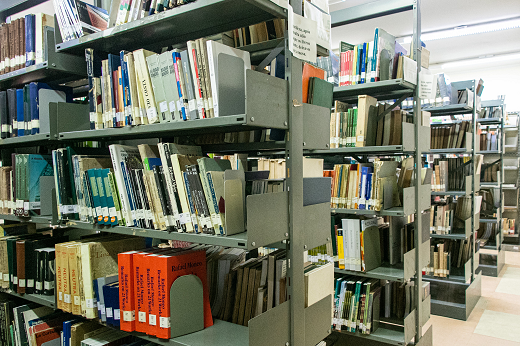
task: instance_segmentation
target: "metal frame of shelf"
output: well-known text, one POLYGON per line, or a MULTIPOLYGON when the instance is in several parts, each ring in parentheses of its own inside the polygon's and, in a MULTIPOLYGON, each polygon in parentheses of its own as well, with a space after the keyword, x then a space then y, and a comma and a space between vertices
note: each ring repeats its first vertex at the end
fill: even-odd
MULTIPOLYGON (((431 327, 423 333, 423 327, 430 314, 429 297, 425 308, 422 296, 422 270, 426 259, 423 253, 425 244, 429 246, 429 242, 422 242, 422 235, 420 231, 422 223, 422 213, 424 204, 420 197, 424 192, 421 184, 416 184, 412 189, 415 198, 413 212, 415 216, 415 242, 414 250, 410 251, 414 258, 410 260, 411 269, 407 267, 406 271, 415 281, 415 301, 419 302, 415 308, 415 312, 410 314, 414 318, 412 322, 404 321, 404 330, 396 331, 387 329, 381 326, 373 333, 366 335, 359 333, 339 332, 335 331, 335 336, 350 342, 352 338, 371 340, 393 345, 406 345, 413 337, 416 345, 431 345, 431 327)), ((421 16, 419 0, 380 0, 367 4, 363 4, 331 13, 332 28, 351 23, 401 12, 412 10, 413 14, 413 36, 418 72, 421 68, 421 46, 419 40, 421 29, 421 16)), ((416 83, 410 83, 401 79, 362 84, 334 87, 334 99, 351 103, 357 103, 358 95, 371 95, 379 100, 398 99, 405 96, 414 97, 414 108, 416 112, 420 111, 419 89, 415 87, 416 83)), ((339 156, 352 157, 359 161, 359 157, 409 155, 414 157, 415 162, 420 162, 422 153, 420 138, 421 128, 418 117, 415 117, 413 146, 405 148, 401 146, 365 147, 342 148, 308 151, 306 155, 322 157, 339 156)), ((335 273, 403 282, 407 279, 403 268, 383 265, 367 273, 336 269, 335 273)), ((405 216, 404 208, 393 208, 376 212, 372 210, 357 210, 332 208, 331 214, 405 216)), ((414 176, 420 178, 420 165, 415 165, 414 176)))
POLYGON ((497 183, 481 183, 481 188, 498 188, 499 192, 499 203, 500 207, 498 207, 495 218, 489 219, 479 219, 483 223, 496 223, 497 232, 496 237, 495 244, 483 247, 484 250, 488 250, 495 251, 497 254, 493 254, 480 252, 480 262, 478 270, 483 275, 497 277, 504 265, 505 260, 504 255, 503 242, 504 238, 502 230, 502 220, 504 195, 503 194, 504 170, 504 116, 505 106, 503 100, 494 100, 490 101, 481 101, 481 107, 502 107, 502 116, 491 118, 480 118, 476 120, 481 126, 496 125, 499 132, 498 141, 498 150, 488 150, 480 151, 479 154, 488 155, 498 155, 500 160, 500 175, 497 183), (493 262, 493 264, 483 263, 481 262, 493 262))
MULTIPOLYGON (((11 138, 0 141, 0 146, 12 147, 62 143, 85 140, 99 140, 104 142, 112 140, 154 138, 170 138, 177 135, 238 131, 262 128, 276 128, 288 131, 287 139, 281 146, 285 151, 287 170, 291 172, 286 182, 288 191, 280 195, 284 203, 275 207, 286 215, 287 223, 283 223, 285 238, 291 240, 287 244, 289 266, 287 275, 292 283, 288 287, 288 294, 291 299, 249 321, 247 327, 216 320, 214 326, 201 331, 165 341, 152 338, 154 342, 164 345, 200 346, 205 345, 240 345, 259 346, 265 343, 264 332, 269 329, 272 343, 277 344, 312 346, 316 344, 330 333, 331 295, 305 309, 304 250, 330 240, 330 227, 324 227, 324 237, 308 236, 306 217, 310 215, 324 215, 324 219, 330 220, 325 208, 315 208, 315 212, 309 213, 309 206, 303 206, 303 152, 306 127, 315 125, 307 117, 308 113, 320 113, 316 105, 302 105, 302 62, 290 54, 289 43, 286 39, 279 42, 284 44, 286 58, 285 79, 276 79, 277 83, 285 85, 281 99, 275 106, 285 116, 268 111, 251 101, 246 107, 246 114, 227 116, 217 118, 165 124, 70 132, 62 132, 58 130, 50 135, 11 138)), ((275 18, 287 18, 287 10, 269 0, 200 0, 129 23, 63 43, 58 25, 55 26, 53 47, 48 54, 58 57, 71 57, 83 61, 79 66, 70 67, 69 71, 81 70, 81 75, 86 76, 84 53, 85 48, 93 48, 102 54, 116 51, 142 48, 154 50, 158 48, 224 31, 255 24, 275 18)), ((171 233, 132 227, 121 227, 103 228, 81 221, 69 221, 60 226, 94 231, 100 231, 145 237, 181 240, 205 244, 251 249, 260 246, 248 238, 248 232, 227 236, 212 236, 201 234, 171 233)), ((0 215, 0 219, 47 224, 55 224, 50 216, 38 216, 22 218, 11 215, 0 215)), ((52 307, 54 303, 28 295, 21 297, 52 307)), ((295 0, 290 0, 294 13, 302 14, 302 3, 295 0)), ((253 94, 266 85, 259 82, 257 88, 249 91, 253 94)), ((326 124, 326 140, 328 144, 328 124, 326 124)), ((146 335, 135 335, 150 340, 146 335)), ((4 77, 10 83, 16 83, 11 79, 4 77)), ((259 79, 251 78, 252 84, 259 79)), ((36 75, 27 74, 29 79, 36 75)))
MULTIPOLYGON (((445 317, 466 320, 469 316, 480 296, 481 290, 480 276, 476 274, 477 267, 476 258, 476 250, 474 242, 474 231, 476 226, 475 203, 475 190, 479 183, 476 179, 480 179, 474 168, 471 177, 471 188, 464 191, 450 191, 442 192, 432 191, 431 196, 462 196, 471 194, 472 198, 470 232, 451 234, 430 234, 430 238, 435 239, 469 240, 471 243, 471 255, 468 261, 470 266, 469 271, 465 268, 465 275, 460 277, 451 275, 447 278, 440 278, 426 275, 425 280, 430 282, 430 288, 432 296, 431 307, 432 314, 439 315, 445 317), (464 291, 465 301, 456 303, 449 300, 451 298, 443 295, 446 290, 457 290, 464 291)), ((472 133, 471 146, 469 153, 466 148, 456 149, 439 149, 431 150, 425 154, 467 154, 471 156, 471 159, 474 163, 477 148, 476 127, 477 111, 475 107, 469 107, 463 104, 453 104, 438 107, 424 108, 424 110, 430 112, 432 117, 460 114, 471 114, 472 133)), ((455 82, 452 83, 452 88, 476 90, 477 80, 468 80, 467 81, 455 82)), ((476 92, 473 92, 473 104, 476 105, 476 92)))

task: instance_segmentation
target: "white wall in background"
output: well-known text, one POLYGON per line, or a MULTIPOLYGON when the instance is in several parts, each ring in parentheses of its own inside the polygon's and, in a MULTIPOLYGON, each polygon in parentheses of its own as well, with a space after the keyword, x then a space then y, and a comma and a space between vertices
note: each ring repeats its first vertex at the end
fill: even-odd
POLYGON ((451 81, 460 81, 472 79, 484 79, 484 88, 482 96, 482 100, 490 100, 497 99, 497 95, 505 95, 506 112, 520 111, 520 60, 515 60, 491 63, 484 63, 477 65, 462 66, 439 69, 439 66, 430 66, 430 70, 435 73, 443 71, 449 76, 451 81))

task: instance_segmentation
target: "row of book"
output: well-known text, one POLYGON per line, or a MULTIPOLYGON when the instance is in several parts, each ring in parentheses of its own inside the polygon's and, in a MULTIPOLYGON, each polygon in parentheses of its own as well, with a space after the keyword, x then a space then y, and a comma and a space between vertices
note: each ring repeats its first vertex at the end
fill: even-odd
POLYGON ((433 174, 431 179, 433 191, 465 191, 466 177, 472 173, 473 162, 470 157, 463 157, 461 158, 449 158, 439 159, 435 158, 432 165, 433 174))
POLYGON ((236 29, 232 31, 232 36, 234 47, 239 48, 247 45, 259 43, 284 37, 285 23, 285 19, 274 19, 272 20, 242 28, 236 29))
MULTIPOLYGON (((324 176, 332 177, 331 208, 360 209, 374 210, 378 211, 402 205, 399 190, 411 186, 411 181, 413 169, 413 165, 410 159, 406 159, 401 162, 401 170, 398 178, 398 170, 400 162, 375 159, 373 163, 342 164, 338 165, 334 165, 334 169, 324 171, 324 176), (393 191, 393 198, 383 198, 383 191, 393 191)), ((427 169, 423 169, 426 175, 427 169)), ((426 176, 422 178, 424 182, 426 176)))
POLYGON ((472 258, 471 251, 471 244, 469 240, 455 240, 445 239, 447 240, 432 239, 432 243, 430 247, 430 262, 423 270, 423 275, 426 275, 440 277, 448 277, 454 272, 455 268, 463 268, 467 261, 472 258))
POLYGON ((335 100, 333 113, 331 113, 330 130, 330 148, 351 147, 378 146, 385 145, 402 145, 403 129, 402 123, 411 121, 407 112, 397 109, 387 112, 384 116, 380 116, 391 105, 383 103, 378 103, 377 99, 367 95, 360 95, 358 98, 357 108, 352 108, 347 104, 335 100))
POLYGON ((0 344, 8 346, 18 346, 24 345, 33 346, 48 345, 71 346, 107 346, 111 345, 132 346, 150 346, 157 345, 156 343, 140 339, 127 333, 104 326, 94 321, 84 321, 68 314, 43 306, 38 306, 33 303, 26 304, 23 300, 4 294, 0 294, 0 314, 2 323, 0 325, 0 344))
POLYGON ((47 123, 47 132, 49 127, 49 102, 72 102, 72 89, 67 87, 60 86, 52 87, 45 83, 39 82, 33 82, 18 89, 12 88, 4 91, 0 91, 0 112, 1 138, 18 137, 40 133, 40 114, 43 122, 47 123))
POLYGON ((448 125, 434 126, 431 127, 431 149, 463 148, 465 148, 466 142, 466 136, 472 132, 471 122, 467 121, 463 121, 460 123, 448 125))
POLYGON ((508 218, 502 218, 502 226, 503 234, 508 235, 516 234, 515 233, 515 223, 516 219, 508 218))
POLYGON ((0 26, 0 74, 12 72, 22 68, 41 63, 47 59, 47 54, 46 50, 47 46, 46 29, 54 27, 54 17, 43 13, 37 13, 35 14, 28 14, 24 17, 13 20, 9 23, 5 23, 0 26))
POLYGON ((243 65, 234 68, 235 73, 241 74, 243 70, 251 68, 249 53, 216 42, 199 39, 187 42, 188 49, 182 51, 177 49, 159 54, 141 49, 131 52, 122 51, 119 55, 109 54, 108 59, 102 61, 92 49, 86 49, 86 56, 90 90, 89 95, 91 128, 115 127, 209 118, 227 115, 226 111, 220 113, 219 102, 218 75, 220 55, 237 57, 243 61, 243 65))
MULTIPOLYGON (((343 330, 353 333, 358 332, 362 334, 369 334, 374 333, 385 320, 395 318, 401 320, 414 311, 416 304, 414 282, 412 281, 405 283, 391 282, 384 280, 357 277, 348 275, 340 275, 335 278, 334 302, 333 328, 336 330, 343 330)), ((430 293, 429 283, 425 282, 421 291, 422 299, 426 298, 430 293)))
POLYGON ((432 204, 430 211, 430 233, 435 234, 448 234, 464 232, 464 221, 471 216, 471 199, 466 196, 460 196, 454 203, 438 204, 432 204))
MULTIPOLYGON (((54 10, 59 27, 62 40, 67 41, 78 38, 84 35, 102 31, 108 28, 108 23, 109 17, 108 12, 104 9, 83 1, 77 0, 58 0, 53 2, 54 10)), ((125 6, 126 1, 120 1, 121 9, 126 8, 125 6)), ((113 2, 119 2, 118 0, 114 0, 113 2)))
POLYGON ((396 37, 392 35, 380 28, 376 28, 374 34, 374 40, 360 44, 354 45, 344 42, 340 42, 340 86, 360 84, 393 79, 397 78, 398 63, 403 57, 407 55, 407 51, 396 41, 396 37))
POLYGON ((479 139, 480 143, 480 150, 498 150, 499 140, 500 142, 500 137, 497 132, 490 129, 486 129, 488 130, 482 130, 480 133, 479 139))

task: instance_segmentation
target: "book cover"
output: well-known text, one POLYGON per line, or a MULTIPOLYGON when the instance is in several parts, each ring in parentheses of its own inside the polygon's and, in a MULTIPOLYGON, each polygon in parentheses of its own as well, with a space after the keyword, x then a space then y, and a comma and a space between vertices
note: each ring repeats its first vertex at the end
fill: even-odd
POLYGON ((139 252, 137 251, 129 251, 118 254, 119 278, 120 287, 119 294, 119 304, 122 312, 121 325, 121 330, 127 331, 131 332, 135 330, 135 318, 134 283, 135 280, 133 266, 133 256, 139 252))

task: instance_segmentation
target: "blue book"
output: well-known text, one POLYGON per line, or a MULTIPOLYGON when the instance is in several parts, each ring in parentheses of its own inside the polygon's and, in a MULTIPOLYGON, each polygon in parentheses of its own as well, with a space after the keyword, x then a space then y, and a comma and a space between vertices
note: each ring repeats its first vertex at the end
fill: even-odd
POLYGON ((375 30, 373 49, 373 60, 372 58, 370 73, 371 71, 370 80, 371 82, 375 82, 377 80, 376 77, 376 69, 378 53, 378 48, 379 30, 377 27, 375 30))
POLYGON ((24 100, 23 95, 24 97, 23 89, 16 89, 16 114, 18 127, 18 133, 17 131, 18 136, 23 136, 25 135, 24 114, 24 100))
POLYGON ((356 72, 357 83, 360 83, 361 81, 361 69, 362 61, 363 49, 363 45, 361 44, 358 45, 358 50, 356 72))
POLYGON ((117 127, 118 118, 118 114, 116 114, 117 104, 118 100, 117 99, 117 94, 118 90, 117 88, 118 82, 116 79, 114 82, 114 71, 117 75, 118 68, 120 64, 119 56, 111 54, 108 54, 108 71, 109 75, 110 87, 112 88, 111 99, 112 115, 113 127, 117 127))
POLYGON ((119 282, 115 282, 115 283, 109 286, 110 293, 112 302, 113 314, 113 325, 117 327, 120 327, 120 317, 119 294, 119 282))
MULTIPOLYGON (((179 102, 181 106, 181 112, 183 121, 187 120, 186 106, 184 106, 188 104, 187 95, 183 95, 181 87, 181 84, 179 80, 177 80, 177 88, 179 96, 179 102)), ((175 70, 176 76, 178 76, 179 72, 182 68, 182 64, 180 52, 173 51, 172 54, 175 70), (179 68, 180 65, 180 69, 179 68)))
POLYGON ((94 279, 93 282, 94 300, 95 298, 97 306, 98 312, 98 318, 101 319, 102 319, 101 309, 100 300, 100 296, 98 288, 98 279, 94 279))
POLYGON ((359 192, 358 209, 366 209, 366 202, 367 202, 366 198, 367 184, 368 174, 373 172, 373 168, 369 166, 362 166, 361 169, 361 176, 359 188, 359 192))
POLYGON ((31 133, 32 124, 31 120, 30 99, 30 95, 29 84, 25 84, 23 88, 23 95, 24 117, 24 131, 25 135, 30 135, 31 133))
POLYGON ((27 67, 35 64, 36 53, 35 50, 35 14, 29 14, 25 16, 25 49, 26 61, 25 66, 27 67))
POLYGON ((120 62, 122 69, 122 78, 123 96, 123 100, 125 111, 125 125, 128 126, 132 125, 133 121, 132 114, 132 110, 130 90, 129 81, 128 64, 124 61, 124 57, 127 51, 120 51, 120 62))
POLYGON ((365 83, 366 77, 366 65, 367 67, 366 60, 367 55, 366 53, 367 47, 367 43, 364 43, 361 57, 361 84, 365 83))
POLYGON ((71 326, 81 321, 80 319, 72 319, 63 322, 63 345, 66 346, 70 346, 71 330, 71 326))
POLYGON ((114 325, 114 320, 113 301, 111 296, 111 292, 110 287, 113 283, 111 284, 107 284, 102 287, 105 304, 106 317, 106 321, 107 325, 114 325))
POLYGON ((372 173, 368 173, 367 180, 367 187, 366 194, 367 208, 365 209, 369 209, 372 210, 373 208, 369 203, 370 200, 372 196, 371 194, 372 186, 373 173, 371 172, 372 173))
MULTIPOLYGON (((38 134, 40 129, 39 118, 39 97, 38 99, 40 89, 52 89, 48 84, 40 82, 33 82, 29 84, 29 104, 30 108, 31 130, 31 134, 38 134)), ((68 99, 68 94, 67 97, 68 99)))

